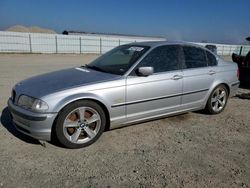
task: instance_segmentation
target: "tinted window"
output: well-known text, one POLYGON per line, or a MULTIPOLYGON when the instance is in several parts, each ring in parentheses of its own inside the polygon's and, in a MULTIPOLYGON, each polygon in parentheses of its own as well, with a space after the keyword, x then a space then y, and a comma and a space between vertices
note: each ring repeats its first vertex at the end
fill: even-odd
POLYGON ((192 68, 205 67, 207 66, 207 62, 205 52, 203 49, 195 47, 190 47, 184 46, 183 49, 185 60, 184 68, 192 68))
POLYGON ((208 66, 213 66, 217 65, 217 61, 214 55, 207 51, 206 53, 208 62, 208 66))
POLYGON ((156 73, 161 72, 170 71, 179 69, 179 61, 180 47, 176 45, 166 45, 168 46, 164 46, 158 47, 151 51, 142 61, 139 65, 140 67, 145 66, 150 66, 154 68, 154 72, 156 73))

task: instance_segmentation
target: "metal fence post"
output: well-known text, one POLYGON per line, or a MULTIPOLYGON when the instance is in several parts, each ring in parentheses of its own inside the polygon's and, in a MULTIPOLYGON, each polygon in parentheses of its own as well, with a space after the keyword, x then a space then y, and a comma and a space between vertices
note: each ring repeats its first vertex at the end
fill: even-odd
POLYGON ((58 53, 58 48, 57 39, 57 35, 55 35, 55 41, 56 49, 56 53, 58 53))
POLYGON ((32 47, 31 38, 31 34, 29 34, 29 43, 30 49, 30 53, 32 53, 32 47))
POLYGON ((243 47, 241 45, 239 55, 243 54, 242 53, 242 49, 243 47))
POLYGON ((100 37, 100 54, 102 54, 102 39, 100 37))
POLYGON ((81 37, 79 37, 80 50, 80 55, 82 53, 81 44, 81 37))

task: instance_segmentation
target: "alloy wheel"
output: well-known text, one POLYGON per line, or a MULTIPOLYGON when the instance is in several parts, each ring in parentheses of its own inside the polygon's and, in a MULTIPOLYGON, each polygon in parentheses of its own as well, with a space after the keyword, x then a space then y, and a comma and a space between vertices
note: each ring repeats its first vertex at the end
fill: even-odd
POLYGON ((101 118, 98 112, 94 109, 90 107, 79 107, 70 112, 66 117, 63 124, 63 132, 68 141, 75 144, 81 144, 86 143, 90 141, 95 138, 99 131, 101 126, 101 118))
POLYGON ((212 95, 211 102, 212 109, 216 112, 220 112, 222 109, 223 111, 223 109, 226 104, 227 97, 227 93, 225 89, 222 87, 218 87, 213 93, 212 95))

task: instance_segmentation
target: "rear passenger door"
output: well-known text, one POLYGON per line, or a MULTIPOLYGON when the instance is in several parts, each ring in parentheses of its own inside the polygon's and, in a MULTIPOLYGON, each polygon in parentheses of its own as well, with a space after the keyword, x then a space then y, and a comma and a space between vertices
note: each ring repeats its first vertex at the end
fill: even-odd
MULTIPOLYGON (((183 87, 182 104, 183 108, 193 108, 200 107, 204 101, 209 90, 213 82, 216 73, 213 67, 208 65, 207 51, 201 48, 192 46, 183 46, 183 54, 184 58, 183 65, 183 87)), ((211 55, 213 54, 208 54, 211 55)))

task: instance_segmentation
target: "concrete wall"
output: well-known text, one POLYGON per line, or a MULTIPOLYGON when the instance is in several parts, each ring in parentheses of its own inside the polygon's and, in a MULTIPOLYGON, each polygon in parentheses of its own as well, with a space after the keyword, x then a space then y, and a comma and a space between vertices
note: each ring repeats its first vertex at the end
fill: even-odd
MULTIPOLYGON (((54 34, 27 33, 14 32, 10 32, 0 31, 0 52, 7 53, 11 52, 16 53, 74 53, 78 54, 83 53, 95 53, 102 54, 119 45, 125 44, 133 42, 166 40, 165 38, 157 37, 147 37, 127 36, 95 34, 68 35, 54 34)), ((241 46, 242 45, 213 44, 217 46, 217 50, 219 55, 227 56, 233 53, 239 53, 241 46)), ((242 46, 242 55, 246 54, 250 49, 250 46, 242 46)), ((196 44, 205 45, 209 43, 198 43, 196 44)))
POLYGON ((154 41, 165 40, 164 38, 150 37, 123 36, 95 35, 88 34, 82 35, 72 35, 50 34, 28 33, 12 32, 8 32, 0 31, 0 52, 38 53, 104 53, 115 47, 119 45, 125 44, 133 42, 150 41, 154 41))

